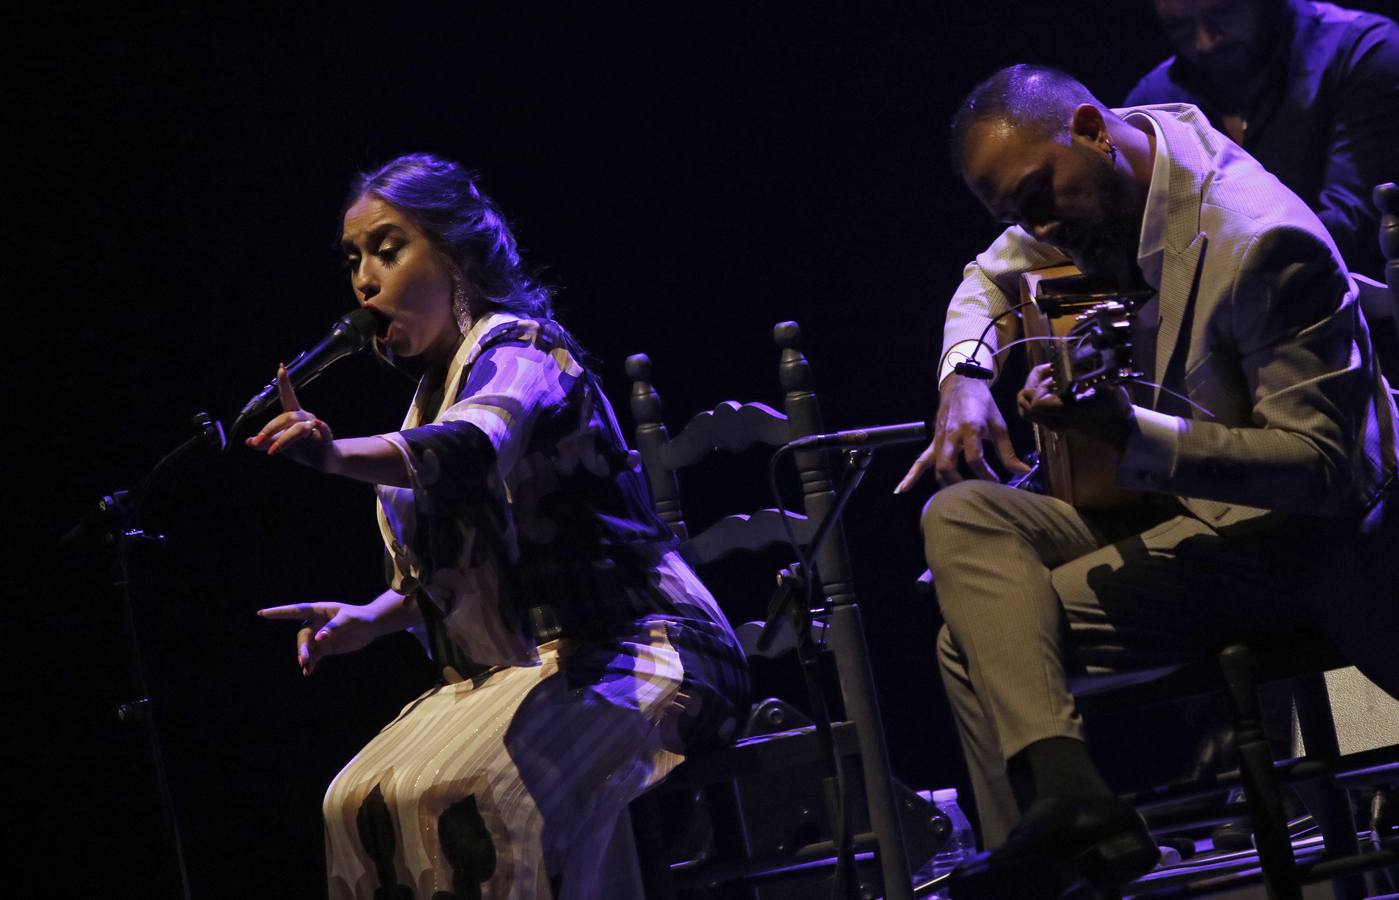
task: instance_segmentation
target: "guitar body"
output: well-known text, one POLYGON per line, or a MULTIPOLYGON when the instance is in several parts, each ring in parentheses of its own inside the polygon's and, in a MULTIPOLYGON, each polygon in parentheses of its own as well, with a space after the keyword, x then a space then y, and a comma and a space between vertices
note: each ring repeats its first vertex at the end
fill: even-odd
MULTIPOLYGON (((1047 493, 1080 509, 1091 510, 1121 509, 1140 503, 1145 495, 1118 487, 1114 476, 1121 456, 1113 446, 1093 439, 1056 432, 1036 424, 1034 430, 1047 493)), ((1107 285, 1086 283, 1075 265, 1062 265, 1025 273, 1020 280, 1021 302, 1030 304, 1021 310, 1025 337, 1065 336, 1079 324, 1079 316, 1115 294, 1107 285)), ((1044 340, 1026 343, 1028 361, 1032 366, 1054 362, 1055 344, 1044 340)))

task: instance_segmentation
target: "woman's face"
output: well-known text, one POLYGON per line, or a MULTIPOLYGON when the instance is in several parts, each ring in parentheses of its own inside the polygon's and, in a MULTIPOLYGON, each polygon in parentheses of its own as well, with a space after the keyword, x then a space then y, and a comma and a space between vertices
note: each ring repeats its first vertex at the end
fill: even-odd
POLYGON ((345 214, 342 247, 350 269, 352 286, 361 306, 370 306, 390 317, 391 324, 381 342, 401 357, 423 356, 429 364, 449 361, 461 335, 452 308, 453 285, 449 265, 427 237, 410 219, 395 207, 370 194, 359 199, 345 214))

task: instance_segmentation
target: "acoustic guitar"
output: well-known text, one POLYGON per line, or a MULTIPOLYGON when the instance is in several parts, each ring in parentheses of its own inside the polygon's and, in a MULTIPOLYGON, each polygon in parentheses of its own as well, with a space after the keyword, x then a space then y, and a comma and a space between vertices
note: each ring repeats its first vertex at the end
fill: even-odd
MULTIPOLYGON (((1024 344, 1029 365, 1050 364, 1057 394, 1067 402, 1085 399, 1095 391, 1112 388, 1143 376, 1133 363, 1132 329, 1136 309, 1151 296, 1151 291, 1121 291, 1111 281, 1084 275, 1072 264, 1025 272, 1020 283, 1024 335, 1029 338, 1059 338, 1063 340, 1033 340, 1024 344)), ((1035 425, 1036 465, 1026 484, 1085 510, 1119 509, 1139 503, 1144 495, 1117 487, 1115 476, 1120 454, 1108 443, 1077 435, 1065 434, 1035 425)))

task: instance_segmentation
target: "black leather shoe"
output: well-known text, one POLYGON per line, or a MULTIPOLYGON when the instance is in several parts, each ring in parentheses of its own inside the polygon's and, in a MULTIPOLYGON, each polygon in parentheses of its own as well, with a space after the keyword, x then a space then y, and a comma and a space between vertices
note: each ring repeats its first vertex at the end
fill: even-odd
POLYGON ((1096 896, 1100 891, 1109 893, 1154 868, 1160 853, 1139 814, 1129 805, 1114 797, 1070 799, 1049 798, 1032 803, 1001 847, 968 860, 954 872, 949 885, 953 900, 1042 900, 1096 896))

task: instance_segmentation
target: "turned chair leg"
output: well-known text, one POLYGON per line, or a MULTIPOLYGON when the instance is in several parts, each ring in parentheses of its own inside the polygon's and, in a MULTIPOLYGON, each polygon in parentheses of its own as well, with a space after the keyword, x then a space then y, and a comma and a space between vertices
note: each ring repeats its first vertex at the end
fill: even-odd
MULTIPOLYGON (((1359 852, 1356 826, 1350 803, 1345 791, 1330 777, 1297 786, 1298 792, 1308 810, 1315 819, 1323 836, 1326 857, 1331 858, 1353 855, 1359 852)), ((1332 763, 1341 756, 1324 675, 1320 672, 1297 677, 1293 689, 1299 726, 1307 757, 1332 763)), ((1332 880, 1333 893, 1338 900, 1360 900, 1368 894, 1362 874, 1332 880)))
POLYGON ((1302 900, 1301 886, 1292 850, 1284 812, 1273 768, 1272 752, 1264 734, 1255 678, 1253 653, 1247 646, 1235 644, 1224 648, 1218 657, 1227 688, 1227 696, 1233 716, 1241 778, 1268 897, 1272 900, 1302 900))

